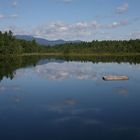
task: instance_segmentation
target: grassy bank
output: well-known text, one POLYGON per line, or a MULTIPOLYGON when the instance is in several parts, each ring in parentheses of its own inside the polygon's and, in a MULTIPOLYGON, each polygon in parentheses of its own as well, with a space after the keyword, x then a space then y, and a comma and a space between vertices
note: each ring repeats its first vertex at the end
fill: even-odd
POLYGON ((88 54, 84 53, 86 54, 81 53, 75 54, 77 53, 71 53, 67 54, 61 53, 25 53, 21 54, 16 54, 12 56, 38 56, 36 55, 43 56, 140 56, 140 53, 96 53, 88 54))

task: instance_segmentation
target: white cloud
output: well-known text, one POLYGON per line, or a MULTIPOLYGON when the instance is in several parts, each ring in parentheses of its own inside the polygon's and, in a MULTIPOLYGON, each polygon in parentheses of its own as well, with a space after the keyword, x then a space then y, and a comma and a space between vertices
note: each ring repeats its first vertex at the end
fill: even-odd
POLYGON ((95 20, 91 22, 91 26, 95 28, 101 28, 101 25, 95 20))
POLYGON ((20 16, 17 14, 12 14, 7 17, 14 18, 18 18, 20 16))
POLYGON ((140 31, 137 31, 130 33, 129 38, 134 39, 140 39, 140 31))
POLYGON ((124 12, 128 11, 129 6, 128 3, 124 3, 124 4, 118 7, 117 6, 116 12, 119 14, 126 13, 124 12))
POLYGON ((97 30, 95 29, 100 28, 100 24, 96 21, 92 21, 90 22, 79 22, 71 24, 69 24, 61 22, 48 23, 43 25, 38 26, 35 30, 33 30, 31 34, 35 36, 42 37, 49 39, 61 39, 59 38, 63 39, 68 40, 73 40, 73 38, 78 39, 88 37, 90 36, 92 31, 97 30))
POLYGON ((107 25, 108 28, 112 29, 117 28, 123 26, 125 26, 129 24, 128 20, 122 20, 118 22, 114 22, 111 24, 107 25))
POLYGON ((6 16, 2 14, 0 14, 0 19, 2 19, 6 18, 6 16))
POLYGON ((12 7, 17 7, 18 6, 18 2, 17 1, 13 1, 12 3, 12 7))
POLYGON ((72 0, 49 0, 52 1, 62 3, 68 4, 74 1, 72 0))
POLYGON ((29 31, 25 29, 25 27, 20 28, 22 27, 12 26, 7 26, 9 27, 5 27, 5 28, 1 30, 4 31, 9 31, 10 30, 15 34, 29 35, 30 35, 30 32, 29 31))
POLYGON ((81 30, 84 29, 88 28, 89 25, 85 22, 79 22, 74 25, 73 26, 73 27, 81 30))
MULTIPOLYGON (((129 24, 128 20, 115 21, 111 23, 107 24, 101 24, 95 20, 86 22, 82 21, 82 22, 71 23, 57 22, 47 23, 39 25, 33 28, 27 27, 21 27, 11 26, 6 28, 5 30, 9 30, 8 29, 12 30, 14 34, 31 35, 37 37, 39 37, 51 40, 63 39, 66 40, 84 40, 89 41, 95 39, 105 38, 108 36, 109 39, 111 35, 106 31, 104 33, 103 30, 109 30, 126 26, 129 24)), ((19 16, 15 14, 9 16, 9 17, 14 18, 20 17, 19 16)))
POLYGON ((73 1, 74 0, 61 0, 62 2, 69 3, 73 1))
POLYGON ((0 14, 0 20, 3 19, 18 18, 20 16, 17 14, 12 14, 8 15, 4 14, 0 14))
MULTIPOLYGON (((5 19, 16 18, 20 16, 17 14, 10 14, 0 13, 0 21, 1 19, 5 19)), ((13 1, 11 4, 12 7, 17 7, 18 4, 17 1, 13 1)), ((8 9, 8 5, 3 5, 4 9, 8 9)))

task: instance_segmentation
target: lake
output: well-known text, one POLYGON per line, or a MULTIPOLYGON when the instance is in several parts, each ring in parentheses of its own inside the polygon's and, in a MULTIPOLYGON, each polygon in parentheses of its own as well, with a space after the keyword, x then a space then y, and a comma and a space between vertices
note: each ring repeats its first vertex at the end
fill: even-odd
POLYGON ((106 59, 98 57, 99 58, 85 58, 81 59, 64 57, 66 58, 24 57, 20 57, 16 58, 0 58, 0 137, 1 140, 32 140, 30 139, 37 140, 140 140, 140 61, 140 57, 136 58, 110 58, 106 59), (130 79, 126 81, 105 81, 101 78, 105 75, 127 75, 130 79))

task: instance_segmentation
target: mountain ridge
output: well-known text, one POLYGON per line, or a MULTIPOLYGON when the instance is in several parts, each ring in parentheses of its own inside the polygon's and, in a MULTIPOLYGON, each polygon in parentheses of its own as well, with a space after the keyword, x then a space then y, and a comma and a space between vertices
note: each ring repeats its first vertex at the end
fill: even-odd
POLYGON ((36 37, 29 35, 15 35, 16 39, 22 39, 28 41, 32 41, 34 38, 38 44, 43 45, 48 45, 52 46, 57 45, 69 43, 79 43, 83 41, 79 40, 69 41, 62 40, 64 39, 53 40, 49 40, 37 37, 36 37))

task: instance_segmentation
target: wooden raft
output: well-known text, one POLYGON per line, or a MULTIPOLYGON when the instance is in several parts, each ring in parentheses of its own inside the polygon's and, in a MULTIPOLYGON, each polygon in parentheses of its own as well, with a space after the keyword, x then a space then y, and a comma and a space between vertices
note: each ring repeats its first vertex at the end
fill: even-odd
POLYGON ((110 81, 123 80, 128 80, 130 79, 126 76, 119 76, 107 75, 109 76, 105 76, 104 75, 103 80, 110 81))

